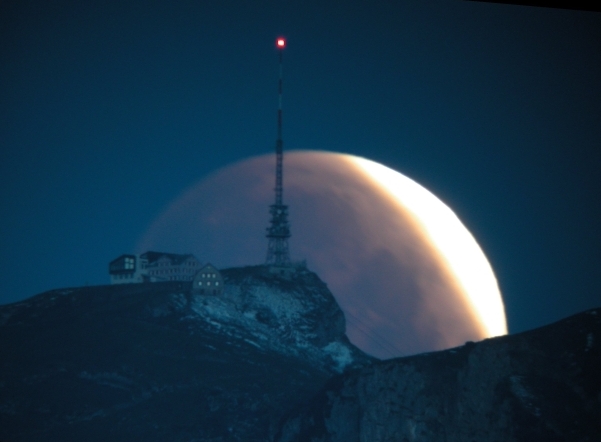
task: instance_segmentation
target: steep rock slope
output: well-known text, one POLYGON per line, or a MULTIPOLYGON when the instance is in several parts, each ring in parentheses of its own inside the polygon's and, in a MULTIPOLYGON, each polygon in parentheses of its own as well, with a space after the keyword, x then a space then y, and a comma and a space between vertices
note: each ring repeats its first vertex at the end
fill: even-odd
POLYGON ((325 389, 307 406, 287 419, 276 439, 280 442, 304 441, 309 442, 459 441, 601 441, 601 308, 574 316, 545 327, 521 334, 491 339, 444 351, 380 362, 333 378, 325 389))
POLYGON ((227 283, 225 293, 221 297, 197 296, 191 304, 193 315, 202 320, 196 323, 208 322, 218 330, 226 331, 228 335, 241 337, 251 344, 261 348, 267 348, 285 354, 300 356, 316 365, 339 372, 357 363, 363 364, 367 357, 349 342, 345 334, 345 316, 324 282, 304 267, 299 267, 292 275, 283 277, 272 273, 264 266, 251 267, 227 269, 222 272, 227 283))
POLYGON ((0 441, 38 441, 263 441, 271 437, 283 415, 315 394, 332 375, 348 366, 364 363, 369 359, 350 344, 344 335, 344 317, 324 283, 314 274, 302 268, 288 278, 274 275, 263 266, 224 270, 225 294, 218 296, 193 294, 189 283, 154 283, 53 290, 18 303, 0 307, 0 441))

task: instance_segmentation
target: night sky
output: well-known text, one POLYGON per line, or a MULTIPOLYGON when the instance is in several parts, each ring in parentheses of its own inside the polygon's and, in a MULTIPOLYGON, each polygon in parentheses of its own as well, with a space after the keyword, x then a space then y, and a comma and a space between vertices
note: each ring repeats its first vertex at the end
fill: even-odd
POLYGON ((449 205, 472 232, 490 260, 503 294, 510 333, 538 327, 588 308, 601 306, 601 206, 601 13, 457 1, 179 1, 6 1, 0 2, 0 193, 2 209, 0 220, 0 303, 10 303, 55 288, 108 283, 108 262, 122 253, 132 252, 141 235, 170 202, 209 173, 234 162, 274 150, 276 133, 277 77, 276 36, 288 37, 284 58, 284 149, 317 149, 354 154, 378 161, 414 179, 449 205))

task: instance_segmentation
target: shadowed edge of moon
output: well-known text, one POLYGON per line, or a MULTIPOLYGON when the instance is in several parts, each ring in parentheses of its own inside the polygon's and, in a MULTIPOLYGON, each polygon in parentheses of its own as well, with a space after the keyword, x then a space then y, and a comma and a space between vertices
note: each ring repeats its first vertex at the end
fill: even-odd
MULTIPOLYGON (((368 353, 383 358, 436 350, 463 344, 467 340, 481 340, 489 335, 455 277, 412 213, 377 184, 346 155, 320 151, 295 151, 285 154, 284 201, 290 208, 291 233, 290 248, 293 260, 302 260, 326 282, 343 310, 347 320, 347 334, 353 343, 368 353)), ((138 242, 137 251, 156 250, 180 253, 193 253, 202 261, 209 261, 221 268, 264 263, 267 244, 265 230, 269 222, 268 207, 273 201, 274 155, 264 155, 239 162, 216 171, 185 191, 156 218, 138 242)))

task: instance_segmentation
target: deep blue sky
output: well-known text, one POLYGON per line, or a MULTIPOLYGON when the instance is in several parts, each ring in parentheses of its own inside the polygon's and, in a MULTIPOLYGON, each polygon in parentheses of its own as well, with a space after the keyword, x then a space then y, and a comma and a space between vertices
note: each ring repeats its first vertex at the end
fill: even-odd
POLYGON ((601 304, 601 206, 601 13, 453 1, 176 1, 6 1, 0 2, 0 202, 2 209, 0 220, 0 303, 12 302, 49 289, 108 282, 107 263, 119 254, 132 251, 137 240, 162 209, 186 188, 221 166, 274 149, 277 70, 276 35, 289 37, 285 57, 284 135, 286 149, 321 149, 355 154, 379 161, 418 181, 451 206, 476 237, 491 261, 505 299, 510 330, 516 333, 601 304))

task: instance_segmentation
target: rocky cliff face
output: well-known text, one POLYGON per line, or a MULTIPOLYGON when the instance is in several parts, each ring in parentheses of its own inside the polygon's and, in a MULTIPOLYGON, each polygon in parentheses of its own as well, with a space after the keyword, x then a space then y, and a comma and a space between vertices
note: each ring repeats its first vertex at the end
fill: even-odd
POLYGON ((264 266, 223 270, 226 291, 220 296, 194 294, 189 284, 175 283, 138 284, 54 290, 15 304, 0 307, 0 442, 62 441, 169 442, 219 441, 340 442, 429 441, 601 441, 601 309, 589 311, 534 331, 467 344, 450 350, 385 361, 372 360, 349 343, 344 334, 344 317, 329 290, 316 275, 302 268, 288 277, 272 273, 264 266))
POLYGON ((229 269, 222 271, 227 283, 224 296, 195 296, 191 303, 191 314, 187 319, 193 319, 195 324, 210 324, 216 330, 224 331, 230 336, 236 336, 257 347, 288 355, 300 357, 324 369, 340 372, 349 367, 367 361, 365 355, 350 343, 345 335, 345 319, 343 313, 325 284, 313 273, 300 266, 291 276, 280 276, 269 271, 263 266, 229 269))
POLYGON ((224 270, 225 292, 219 296, 193 294, 188 283, 157 283, 54 290, 16 304, 0 306, 0 440, 12 442, 27 441, 265 441, 273 435, 284 415, 311 398, 331 376, 347 367, 361 365, 370 359, 349 343, 344 334, 344 318, 332 295, 316 275, 302 268, 289 277, 278 276, 260 266, 224 270))
POLYGON ((288 418, 276 439, 281 442, 301 441, 308 442, 458 441, 601 441, 601 309, 587 312, 530 332, 487 340, 444 351, 385 361, 333 378, 328 385, 310 404, 288 418))

